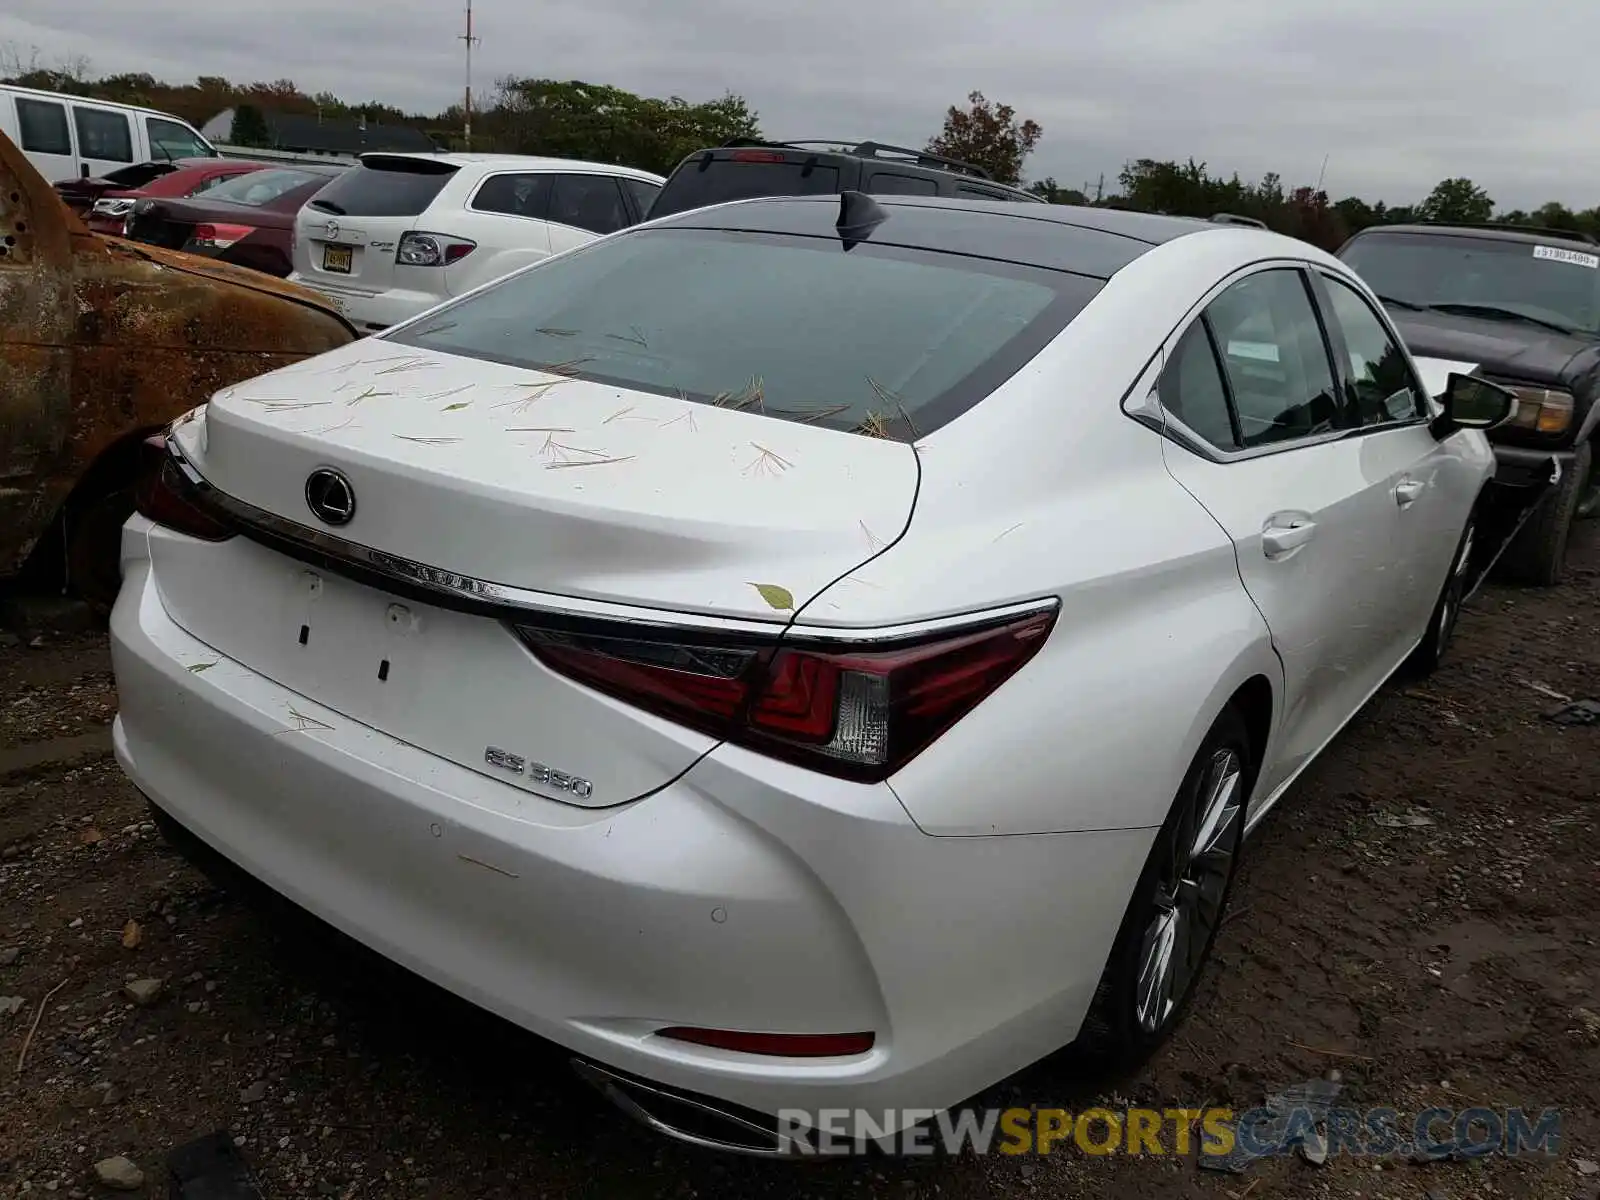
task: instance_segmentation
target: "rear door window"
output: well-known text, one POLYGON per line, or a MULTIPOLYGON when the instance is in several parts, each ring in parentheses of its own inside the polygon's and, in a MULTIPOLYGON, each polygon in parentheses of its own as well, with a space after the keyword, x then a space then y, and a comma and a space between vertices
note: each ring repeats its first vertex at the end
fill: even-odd
POLYGON ((424 212, 459 169, 453 164, 424 159, 372 157, 343 172, 318 193, 309 204, 312 208, 337 215, 382 217, 387 216, 417 216, 424 212))
POLYGON ((601 235, 607 234, 627 227, 631 222, 616 180, 611 175, 561 174, 553 176, 548 211, 549 220, 601 235))
POLYGON ((840 189, 840 175, 837 167, 820 163, 807 167, 804 159, 771 161, 764 159, 715 158, 708 164, 694 160, 679 168, 668 181, 649 213, 652 218, 730 201, 767 196, 793 196, 837 193, 840 189))
POLYGON ((74 105, 74 118, 78 136, 80 158, 121 162, 132 162, 134 158, 131 129, 127 115, 116 111, 74 105))
POLYGON ((957 183, 955 190, 955 195, 960 198, 996 201, 1003 201, 1013 199, 1006 194, 997 190, 966 183, 957 183))
POLYGON ((1350 427, 1349 414, 1337 395, 1327 346, 1303 274, 1295 269, 1269 269, 1252 274, 1229 287, 1208 306, 1207 314, 1218 348, 1246 447, 1270 445, 1350 427))
POLYGON ((910 440, 944 424, 981 401, 1045 346, 1101 289, 1098 278, 953 254, 860 242, 847 252, 840 240, 711 230, 645 227, 597 241, 516 274, 390 337, 401 344, 535 369, 566 363, 565 373, 602 383, 875 436, 910 440))
POLYGON ((551 175, 547 173, 510 173, 491 176, 481 184, 469 203, 473 210, 541 220, 546 218, 549 206, 551 175))
POLYGON ((73 151, 65 106, 58 103, 19 98, 15 101, 19 120, 19 132, 22 148, 33 153, 59 155, 71 155, 73 151))

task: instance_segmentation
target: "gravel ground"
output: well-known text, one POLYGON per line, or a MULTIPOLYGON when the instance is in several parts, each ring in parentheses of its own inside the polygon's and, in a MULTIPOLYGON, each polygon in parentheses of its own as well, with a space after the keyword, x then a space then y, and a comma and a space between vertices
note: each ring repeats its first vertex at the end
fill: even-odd
POLYGON ((980 1100, 1007 1106, 1253 1106, 1282 1087, 1339 1073, 1343 1103, 1416 1112, 1431 1105, 1564 1109, 1560 1157, 1383 1165, 1338 1155, 1320 1167, 1293 1157, 1257 1163, 1241 1176, 1200 1170, 1194 1158, 1035 1156, 765 1164, 696 1152, 642 1133, 576 1081, 552 1048, 354 949, 304 920, 224 894, 165 847, 107 751, 114 692, 103 635, 0 639, 0 1195, 107 1195, 94 1164, 121 1154, 146 1176, 130 1194, 165 1195, 160 1166, 169 1148, 221 1127, 233 1131, 272 1200, 294 1197, 934 1197, 1040 1196, 1229 1197, 1600 1198, 1600 846, 1595 778, 1600 727, 1564 728, 1544 718, 1556 694, 1600 698, 1600 528, 1584 528, 1569 583, 1548 593, 1490 586, 1473 602, 1448 665, 1423 686, 1387 688, 1270 816, 1251 845, 1212 969, 1178 1035, 1134 1076, 1091 1080, 1065 1055, 1043 1062, 980 1100))

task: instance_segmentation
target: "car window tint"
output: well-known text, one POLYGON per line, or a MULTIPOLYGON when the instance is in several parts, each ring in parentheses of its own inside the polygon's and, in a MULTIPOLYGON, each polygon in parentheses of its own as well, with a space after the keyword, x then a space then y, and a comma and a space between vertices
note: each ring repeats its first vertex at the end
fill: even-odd
POLYGON ((80 157, 131 163, 134 159, 130 124, 127 115, 117 112, 74 105, 74 117, 78 136, 80 157))
POLYGON ((336 216, 367 216, 371 217, 416 216, 425 212, 459 169, 456 165, 430 158, 414 158, 401 155, 372 155, 334 177, 309 203, 313 209, 336 216))
POLYGON ((923 195, 937 195, 937 183, 933 179, 920 176, 913 176, 887 171, 878 171, 871 176, 867 185, 867 191, 878 194, 923 195))
POLYGON ((659 185, 643 180, 622 176, 619 181, 631 197, 641 217, 649 211, 661 189, 659 185))
POLYGON ((1345 414, 1336 397, 1334 379, 1318 320, 1300 272, 1292 269, 1270 269, 1251 275, 1230 287, 1209 306, 1207 312, 1222 359, 1246 447, 1268 445, 1346 427, 1345 414))
POLYGON ((548 207, 551 175, 545 173, 518 173, 492 176, 482 184, 472 199, 471 207, 476 210, 533 219, 545 219, 548 207))
POLYGON ((708 161, 697 156, 676 169, 648 213, 652 219, 710 205, 755 197, 833 194, 840 190, 840 173, 837 167, 812 163, 806 160, 769 161, 764 158, 714 158, 708 161))
POLYGON ((210 191, 231 177, 227 172, 206 176, 193 185, 186 195, 192 197, 210 191))
POLYGON ((1049 342, 1100 290, 1103 281, 1069 273, 928 250, 817 238, 697 229, 644 227, 592 242, 492 285, 391 336, 400 344, 533 369, 563 363, 578 378, 709 405, 741 407, 770 417, 908 440, 928 432, 979 403, 1049 342))
POLYGON ((256 207, 266 205, 289 191, 315 182, 327 177, 318 173, 286 169, 266 169, 235 175, 217 184, 210 190, 209 198, 256 207))
POLYGON ((214 157, 217 152, 189 128, 177 122, 150 116, 146 121, 147 131, 154 157, 172 160, 183 158, 214 157))
POLYGON ((1194 433, 1218 449, 1235 451, 1239 446, 1230 415, 1226 387, 1203 321, 1196 321, 1185 332, 1162 373, 1158 393, 1162 406, 1194 433))
POLYGON ((65 107, 57 103, 18 98, 16 102, 19 121, 19 131, 22 148, 26 151, 44 154, 71 155, 73 151, 65 107))
POLYGON ((1324 275, 1324 281, 1336 322, 1342 331, 1346 355, 1344 385, 1348 405, 1355 415, 1355 422, 1363 426, 1415 419, 1424 415, 1422 391, 1413 376, 1398 342, 1392 338, 1365 299, 1343 282, 1324 275))
POLYGON ((629 220, 620 192, 614 179, 610 176, 596 175, 554 175, 549 204, 549 220, 598 234, 607 234, 627 227, 629 220))
POLYGON ((957 183, 955 190, 956 197, 994 201, 1002 201, 1011 199, 1011 197, 997 190, 969 184, 957 183))

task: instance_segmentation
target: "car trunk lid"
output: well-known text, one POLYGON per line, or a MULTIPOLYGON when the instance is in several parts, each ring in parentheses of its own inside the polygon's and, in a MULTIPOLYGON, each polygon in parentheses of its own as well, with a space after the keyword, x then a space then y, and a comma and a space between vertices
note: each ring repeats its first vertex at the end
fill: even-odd
POLYGON ((296 270, 308 284, 334 292, 376 294, 394 286, 397 272, 396 254, 400 240, 417 225, 419 218, 459 169, 455 164, 425 157, 370 154, 309 200, 296 217, 296 270))
POLYGON ((364 547, 363 559, 401 570, 395 585, 272 541, 157 539, 156 574, 172 618, 218 653, 279 682, 327 711, 300 708, 284 720, 332 722, 336 714, 543 796, 593 806, 620 803, 664 785, 715 744, 715 739, 608 699, 542 666, 501 620, 410 588, 419 565, 456 598, 513 597, 540 617, 550 613, 737 630, 746 642, 776 642, 796 608, 898 536, 910 517, 918 470, 911 446, 528 370, 400 348, 375 339, 225 391, 173 434, 200 474, 222 492, 283 524, 364 547), (346 525, 323 524, 308 507, 307 478, 323 468, 340 471, 354 492, 354 514, 346 525))

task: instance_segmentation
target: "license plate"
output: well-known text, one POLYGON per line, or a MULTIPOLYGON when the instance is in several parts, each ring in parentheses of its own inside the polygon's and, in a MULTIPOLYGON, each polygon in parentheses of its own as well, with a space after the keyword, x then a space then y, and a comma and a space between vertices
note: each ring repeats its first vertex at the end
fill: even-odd
POLYGON ((352 246, 328 244, 324 247, 323 262, 323 269, 328 272, 348 274, 352 271, 353 251, 352 246))

